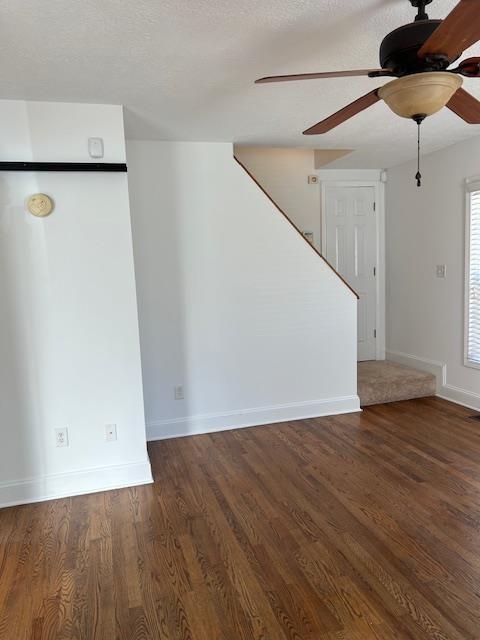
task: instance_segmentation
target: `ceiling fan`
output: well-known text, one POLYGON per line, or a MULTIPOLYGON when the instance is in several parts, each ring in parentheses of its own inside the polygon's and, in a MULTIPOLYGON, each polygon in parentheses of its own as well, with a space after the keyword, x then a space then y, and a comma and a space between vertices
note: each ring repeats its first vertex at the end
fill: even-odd
MULTIPOLYGON (((305 135, 324 134, 382 99, 399 116, 412 119, 418 124, 418 150, 420 146, 420 125, 424 119, 446 106, 469 124, 480 124, 480 102, 461 87, 464 77, 480 77, 480 56, 462 60, 456 68, 449 68, 467 48, 480 40, 480 0, 461 0, 444 20, 429 19, 425 9, 433 0, 409 0, 412 6, 418 9, 415 20, 394 30, 385 37, 380 46, 380 68, 345 71, 298 74, 265 77, 255 80, 258 84, 299 80, 357 76, 382 77, 394 77, 395 79, 359 98, 332 115, 304 131, 305 135)), ((416 176, 418 187, 422 183, 419 170, 416 176)))

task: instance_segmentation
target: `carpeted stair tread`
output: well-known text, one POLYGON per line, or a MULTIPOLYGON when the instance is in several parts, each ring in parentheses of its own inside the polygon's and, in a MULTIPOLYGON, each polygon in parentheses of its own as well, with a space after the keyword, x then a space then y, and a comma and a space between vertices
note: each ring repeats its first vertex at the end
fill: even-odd
POLYGON ((406 400, 434 395, 436 391, 436 380, 434 375, 427 372, 421 371, 389 361, 368 361, 358 363, 358 392, 361 406, 406 400))

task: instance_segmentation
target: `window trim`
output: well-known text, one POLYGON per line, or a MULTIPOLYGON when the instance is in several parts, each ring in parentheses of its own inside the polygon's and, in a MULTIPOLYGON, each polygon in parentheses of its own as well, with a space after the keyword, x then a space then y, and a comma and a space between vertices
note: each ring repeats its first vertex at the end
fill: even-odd
POLYGON ((466 204, 465 225, 465 268, 464 307, 464 366, 475 369, 480 369, 480 364, 469 360, 468 355, 469 329, 469 315, 470 307, 469 303, 470 271, 470 256, 471 234, 471 192, 480 191, 480 176, 476 176, 465 180, 465 200, 466 204))

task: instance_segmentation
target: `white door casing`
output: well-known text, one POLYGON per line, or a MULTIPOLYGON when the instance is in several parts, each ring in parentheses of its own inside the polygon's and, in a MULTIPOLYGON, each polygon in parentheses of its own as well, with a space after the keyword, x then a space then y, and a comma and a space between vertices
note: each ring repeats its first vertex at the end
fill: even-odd
POLYGON ((349 283, 359 296, 357 318, 358 336, 358 361, 376 360, 376 330, 377 308, 376 278, 377 264, 377 227, 375 197, 375 188, 371 186, 326 185, 324 189, 322 225, 322 243, 323 255, 345 280, 349 283))

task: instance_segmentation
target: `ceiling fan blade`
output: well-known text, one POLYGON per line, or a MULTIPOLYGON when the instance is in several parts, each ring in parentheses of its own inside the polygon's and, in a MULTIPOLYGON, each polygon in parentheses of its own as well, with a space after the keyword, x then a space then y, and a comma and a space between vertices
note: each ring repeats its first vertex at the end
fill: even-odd
POLYGON ((474 57, 463 60, 458 66, 458 67, 450 71, 458 73, 466 77, 480 77, 480 57, 474 57))
POLYGON ((446 105, 448 108, 469 124, 480 124, 480 102, 473 96, 462 88, 457 90, 457 91, 446 105))
POLYGON ((444 55, 451 61, 457 58, 464 51, 480 39, 480 8, 478 0, 460 0, 456 6, 432 34, 423 45, 418 52, 418 56, 422 58, 435 54, 444 55))
POLYGON ((273 76, 260 78, 255 81, 256 84, 302 80, 343 77, 366 76, 370 74, 375 74, 375 76, 382 75, 389 75, 392 71, 389 69, 363 69, 361 70, 353 70, 343 71, 325 72, 298 74, 273 76))
POLYGON ((362 111, 376 103, 380 99, 377 94, 378 89, 376 89, 356 100, 324 120, 316 124, 303 132, 304 135, 311 135, 324 134, 362 111))

